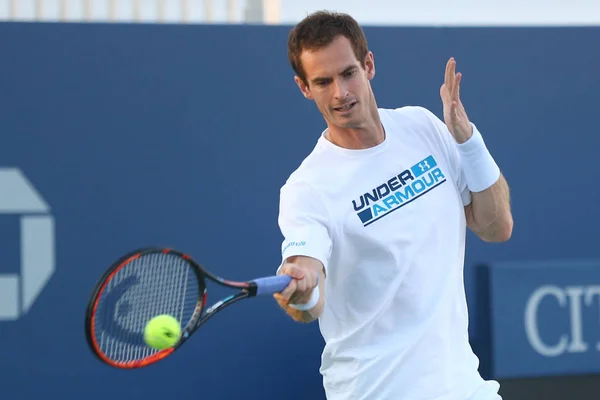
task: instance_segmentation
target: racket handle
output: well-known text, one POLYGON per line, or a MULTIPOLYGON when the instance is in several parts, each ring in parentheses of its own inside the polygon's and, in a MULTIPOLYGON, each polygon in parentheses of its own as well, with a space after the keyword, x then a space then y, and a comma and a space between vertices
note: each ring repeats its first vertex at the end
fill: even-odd
POLYGON ((257 285, 257 290, 256 295, 271 295, 280 292, 287 287, 293 278, 288 275, 281 275, 277 276, 273 276, 255 279, 253 282, 257 285))

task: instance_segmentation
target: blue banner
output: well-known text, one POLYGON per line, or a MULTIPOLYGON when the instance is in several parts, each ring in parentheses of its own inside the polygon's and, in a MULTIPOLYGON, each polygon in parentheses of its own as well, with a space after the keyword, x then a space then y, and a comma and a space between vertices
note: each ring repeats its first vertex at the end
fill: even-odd
POLYGON ((489 366, 491 375, 497 378, 535 377, 557 375, 592 374, 600 372, 600 261, 592 262, 572 261, 498 263, 482 267, 488 271, 480 271, 482 277, 479 288, 482 301, 480 308, 487 301, 486 316, 479 321, 490 326, 485 328, 489 333, 489 366))
MULTIPOLYGON (((305 325, 290 320, 270 297, 242 301, 216 316, 176 353, 155 366, 132 372, 117 371, 99 363, 86 346, 83 327, 85 308, 94 285, 109 264, 126 251, 149 245, 171 246, 189 253, 213 272, 229 279, 241 280, 273 274, 279 264, 282 238, 277 225, 279 190, 286 179, 312 149, 325 125, 314 104, 301 96, 286 57, 287 26, 228 26, 125 24, 0 23, 0 244, 0 367, 2 399, 32 400, 57 394, 63 400, 126 398, 162 399, 170 397, 230 400, 243 396, 249 399, 319 400, 324 398, 319 368, 323 342, 317 324, 305 325)), ((488 318, 489 310, 476 299, 474 265, 509 260, 597 258, 597 228, 600 224, 600 188, 588 175, 596 171, 600 141, 596 120, 600 94, 600 51, 600 29, 402 28, 366 27, 369 46, 375 55, 377 76, 371 82, 380 107, 423 106, 442 116, 439 91, 448 57, 455 56, 462 76, 461 97, 472 121, 476 123, 511 186, 515 227, 512 239, 503 245, 485 243, 468 233, 465 274, 472 323, 469 332, 479 355, 494 348, 496 372, 504 376, 592 370, 597 338, 593 335, 592 269, 577 279, 567 265, 553 281, 545 271, 520 289, 521 279, 498 278, 494 303, 494 343, 477 322, 488 318), (526 304, 535 304, 535 326, 528 338, 524 323, 526 304), (571 306, 580 300, 582 332, 573 327, 571 306)), ((436 177, 435 160, 425 160, 418 170, 436 177)), ((209 304, 228 292, 210 287, 209 304)))

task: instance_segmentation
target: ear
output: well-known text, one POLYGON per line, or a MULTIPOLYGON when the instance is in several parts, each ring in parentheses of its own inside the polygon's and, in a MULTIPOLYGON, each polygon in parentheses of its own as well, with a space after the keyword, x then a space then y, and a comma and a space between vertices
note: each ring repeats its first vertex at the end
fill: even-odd
POLYGON ((313 97, 308 87, 299 76, 295 76, 294 79, 300 90, 306 99, 313 100, 313 97))
POLYGON ((370 81, 374 78, 375 74, 375 69, 374 58, 373 54, 370 50, 366 55, 364 64, 365 66, 365 70, 367 73, 367 77, 370 81))

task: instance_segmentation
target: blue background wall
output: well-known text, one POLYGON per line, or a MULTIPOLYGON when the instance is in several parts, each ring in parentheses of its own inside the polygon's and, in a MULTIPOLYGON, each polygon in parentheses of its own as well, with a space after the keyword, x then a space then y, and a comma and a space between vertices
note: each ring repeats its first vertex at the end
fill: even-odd
MULTIPOLYGON (((197 396, 196 384, 211 382, 206 399, 231 399, 252 391, 251 399, 315 399, 323 397, 318 369, 322 344, 317 325, 298 325, 287 318, 270 298, 242 302, 220 314, 178 353, 153 367, 131 372, 116 371, 100 364, 87 349, 83 333, 84 310, 91 290, 104 269, 123 252, 149 244, 170 245, 186 251, 220 275, 237 280, 272 274, 278 264, 281 237, 277 225, 278 189, 311 148, 325 125, 314 106, 300 95, 286 57, 287 27, 30 24, 0 24, 0 166, 19 167, 49 203, 56 219, 57 271, 28 314, 15 322, 0 322, 2 394, 30 400, 37 396, 60 395, 62 399, 157 398, 174 395, 197 396), (235 332, 243 323, 247 333, 235 332)), ((596 180, 600 137, 596 120, 600 98, 600 29, 485 29, 365 28, 378 70, 373 85, 381 108, 421 104, 441 116, 439 92, 447 59, 454 55, 464 76, 461 96, 471 119, 478 125, 512 188, 515 228, 512 240, 505 244, 486 244, 469 235, 465 278, 471 307, 473 343, 486 342, 476 328, 475 265, 485 262, 599 258, 597 247, 600 194, 596 180)), ((12 216, 0 216, 1 273, 18 273, 18 226, 12 216)))

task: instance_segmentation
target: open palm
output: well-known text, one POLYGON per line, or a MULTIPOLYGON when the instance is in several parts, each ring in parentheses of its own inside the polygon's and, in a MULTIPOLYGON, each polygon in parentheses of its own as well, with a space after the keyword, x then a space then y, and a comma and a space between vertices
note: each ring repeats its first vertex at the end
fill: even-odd
POLYGON ((456 62, 454 58, 450 58, 447 63, 446 67, 444 84, 440 87, 440 94, 443 104, 444 119, 448 129, 458 143, 463 143, 471 137, 472 133, 472 127, 464 107, 460 99, 460 84, 462 76, 460 72, 456 74, 456 62))

